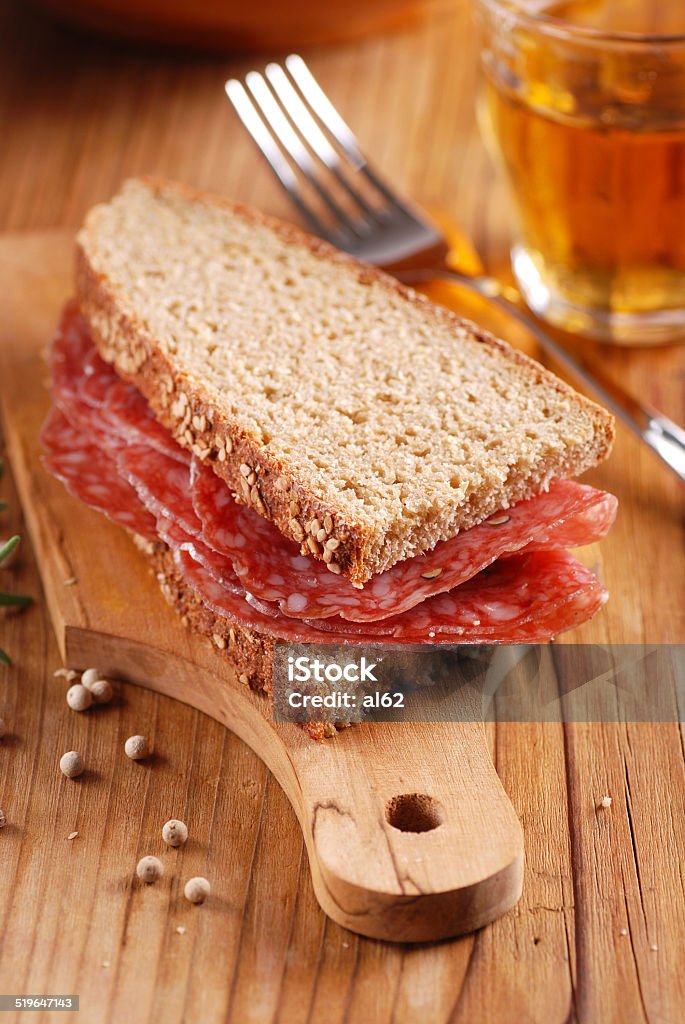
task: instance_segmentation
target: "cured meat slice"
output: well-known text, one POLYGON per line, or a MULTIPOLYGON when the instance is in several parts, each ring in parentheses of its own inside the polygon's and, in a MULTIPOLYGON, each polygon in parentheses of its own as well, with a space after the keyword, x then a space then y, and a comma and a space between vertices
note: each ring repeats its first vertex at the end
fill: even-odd
POLYGON ((102 411, 88 404, 78 395, 65 395, 60 392, 54 392, 55 403, 73 427, 80 430, 84 436, 104 450, 112 452, 124 445, 122 438, 110 428, 107 422, 103 420, 102 411))
POLYGON ((76 426, 70 423, 65 415, 58 407, 54 406, 50 410, 41 428, 40 439, 42 445, 48 455, 68 455, 85 448, 97 449, 96 445, 90 445, 76 426))
POLYGON ((606 492, 599 492, 602 497, 597 503, 545 531, 524 547, 522 551, 544 550, 552 548, 572 548, 584 546, 599 541, 605 536, 615 520, 619 501, 614 495, 606 492))
POLYGON ((91 340, 84 322, 74 304, 69 304, 65 310, 57 333, 53 341, 50 358, 55 400, 68 418, 91 431, 99 443, 111 448, 121 447, 125 443, 146 443, 167 455, 188 464, 191 457, 155 418, 143 396, 134 386, 120 379, 110 365, 100 357, 91 340))
POLYGON ((93 348, 92 342, 88 334, 75 302, 69 302, 65 307, 49 352, 49 362, 54 390, 66 399, 70 397, 79 397, 79 382, 82 376, 84 362, 93 348))
POLYGON ((119 472, 135 489, 140 500, 154 517, 165 516, 193 535, 200 536, 201 524, 195 513, 190 492, 190 467, 144 444, 129 445, 118 453, 116 463, 119 472))
POLYGON ((99 410, 106 404, 108 392, 113 382, 118 379, 109 365, 100 356, 91 343, 91 349, 84 361, 82 368, 82 373, 79 383, 79 390, 83 400, 99 410))
POLYGON ((82 345, 82 334, 85 330, 78 312, 68 307, 64 314, 57 334, 53 341, 50 356, 50 363, 52 372, 54 401, 72 425, 82 430, 87 438, 105 449, 115 449, 122 446, 124 441, 113 429, 103 413, 103 402, 88 392, 88 382, 100 379, 95 388, 99 396, 111 387, 112 379, 118 379, 109 366, 99 357, 90 343, 90 349, 82 345))
POLYGON ((103 410, 115 430, 130 444, 146 444, 168 456, 189 466, 190 456, 175 440, 169 431, 156 420, 148 404, 141 393, 132 385, 117 378, 113 370, 108 367, 109 372, 113 378, 107 392, 103 410))
POLYGON ((233 571, 231 560, 208 547, 192 532, 199 527, 188 496, 189 470, 184 465, 144 446, 131 446, 118 456, 124 472, 136 482, 137 491, 117 473, 114 460, 103 458, 97 445, 86 442, 82 432, 70 424, 59 410, 52 410, 41 435, 47 451, 46 465, 75 495, 119 524, 153 540, 159 535, 174 548, 177 562, 186 579, 212 609, 265 634, 296 642, 389 643, 493 643, 542 642, 586 620, 604 604, 606 593, 593 575, 565 551, 548 551, 515 556, 498 562, 452 591, 427 598, 420 606, 377 622, 354 623, 335 617, 313 621, 294 619, 283 614, 276 603, 256 600, 233 571), (142 505, 138 493, 159 518, 157 523, 142 505))
POLYGON ((418 606, 391 618, 373 623, 355 624, 334 620, 315 620, 321 631, 353 630, 372 631, 376 636, 418 642, 444 642, 444 635, 461 634, 470 642, 536 642, 551 638, 594 615, 607 600, 608 594, 594 574, 566 550, 550 550, 517 555, 498 561, 454 590, 428 599, 418 606), (477 641, 472 637, 484 637, 477 641))
POLYGON ((104 458, 101 449, 95 444, 86 441, 81 430, 71 424, 59 409, 53 408, 50 412, 41 432, 41 440, 46 452, 43 458, 46 468, 63 482, 69 492, 91 507, 105 514, 110 520, 151 540, 157 539, 155 520, 140 502, 135 491, 118 473, 114 462, 109 458, 104 458))
MULTIPOLYGON (((337 617, 306 622, 318 635, 328 633, 327 642, 336 642, 339 636, 346 642, 456 643, 461 642, 537 642, 584 621, 596 612, 606 600, 606 593, 592 573, 566 552, 553 551, 546 556, 517 556, 518 564, 496 563, 451 594, 437 595, 427 600, 420 608, 421 616, 411 610, 393 618, 371 623, 349 623, 337 617)), ((217 553, 175 525, 167 526, 159 520, 162 538, 176 551, 185 551, 208 572, 214 581, 234 595, 239 594, 263 620, 271 620, 271 629, 289 638, 295 625, 295 635, 302 637, 307 631, 289 621, 275 604, 257 599, 244 589, 227 558, 217 553)), ((215 601, 218 590, 211 588, 215 601)))
MULTIPOLYGON (((323 643, 323 634, 328 634, 327 642, 345 642, 460 643, 493 643, 542 642, 588 619, 606 602, 607 594, 593 573, 567 552, 558 550, 515 556, 491 566, 452 592, 427 599, 420 607, 382 621, 366 623, 349 623, 338 617, 297 623, 281 613, 275 604, 257 599, 245 590, 226 557, 220 555, 175 525, 168 527, 160 523, 163 537, 177 553, 184 552, 203 568, 217 586, 211 586, 209 604, 215 609, 222 587, 234 597, 239 594, 252 610, 249 614, 243 607, 241 623, 246 624, 253 613, 261 617, 253 628, 263 630, 270 621, 270 631, 286 639, 308 635, 305 624, 315 632, 311 635, 323 643)), ((193 585, 197 590, 202 577, 195 572, 193 585)), ((230 604, 236 614, 240 607, 232 598, 230 604)), ((187 558, 177 563, 188 568, 187 558)))
POLYGON ((300 620, 291 619, 281 615, 276 618, 248 604, 244 596, 218 582, 208 569, 195 559, 189 550, 180 547, 174 554, 176 564, 185 582, 198 594, 205 606, 219 616, 224 616, 246 628, 257 631, 269 637, 295 643, 362 643, 364 638, 353 636, 348 639, 343 636, 335 638, 300 620))
POLYGON ((295 620, 277 613, 260 602, 250 602, 236 593, 234 587, 225 587, 184 546, 175 552, 176 562, 183 577, 212 611, 269 636, 296 643, 398 643, 402 644, 519 643, 544 642, 586 620, 604 604, 607 595, 597 579, 567 552, 538 553, 507 560, 479 575, 450 595, 440 595, 424 603, 432 608, 419 618, 412 612, 378 623, 350 624, 338 619, 313 622, 295 620))
MULTIPOLYGON (((187 552, 209 572, 212 577, 226 589, 245 598, 245 591, 227 558, 209 548, 201 539, 186 532, 181 526, 161 514, 157 520, 157 529, 159 537, 175 552, 183 550, 187 552)), ((281 615, 276 605, 268 605, 264 613, 272 617, 281 615)))
POLYGON ((566 480, 553 481, 548 492, 522 502, 448 541, 440 542, 432 551, 397 564, 368 583, 363 590, 355 590, 346 579, 329 573, 325 564, 305 556, 277 528, 245 506, 236 503, 224 482, 206 467, 194 461, 192 474, 194 507, 202 524, 202 536, 209 546, 229 557, 239 578, 257 599, 277 603, 286 615, 315 620, 338 615, 351 622, 370 622, 390 617, 421 604, 429 597, 458 587, 500 557, 519 551, 536 540, 543 547, 558 546, 563 534, 555 533, 566 527, 577 545, 584 536, 596 540, 599 526, 608 529, 615 510, 615 498, 593 488, 566 480), (601 505, 603 513, 582 521, 571 530, 569 525, 575 517, 588 514, 601 505))
POLYGON ((70 302, 65 307, 55 336, 51 345, 50 356, 54 391, 65 398, 76 395, 89 404, 97 408, 102 407, 107 390, 114 379, 118 379, 107 363, 102 360, 94 346, 84 321, 75 302, 70 302))

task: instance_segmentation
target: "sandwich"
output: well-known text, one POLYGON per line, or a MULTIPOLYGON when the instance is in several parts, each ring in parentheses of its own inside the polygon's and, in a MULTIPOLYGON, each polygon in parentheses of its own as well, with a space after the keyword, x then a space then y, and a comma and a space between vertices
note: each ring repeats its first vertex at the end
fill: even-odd
POLYGON ((151 559, 162 589, 188 626, 207 636, 244 682, 268 692, 275 643, 491 644, 547 641, 591 618, 608 599, 602 583, 568 551, 602 538, 616 515, 616 498, 573 479, 608 457, 614 434, 613 417, 529 358, 381 272, 359 263, 295 228, 243 206, 155 178, 129 181, 111 201, 91 209, 76 240, 75 298, 67 305, 50 351, 54 402, 42 432, 45 464, 75 496, 127 529, 151 559))

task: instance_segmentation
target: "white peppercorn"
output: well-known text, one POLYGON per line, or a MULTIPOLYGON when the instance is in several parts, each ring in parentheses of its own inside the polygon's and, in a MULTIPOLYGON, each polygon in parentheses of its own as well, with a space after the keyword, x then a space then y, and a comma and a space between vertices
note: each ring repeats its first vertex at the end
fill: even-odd
POLYGON ((209 881, 205 878, 200 876, 189 879, 184 888, 184 892, 185 898, 194 904, 202 904, 206 900, 210 893, 211 889, 209 881))
POLYGON ((134 760, 144 759, 149 753, 149 749, 147 741, 145 737, 141 735, 130 736, 126 741, 124 748, 127 756, 134 760))
POLYGON ((81 684, 88 689, 91 689, 93 684, 102 678, 102 673, 96 668, 88 668, 81 674, 81 684))
POLYGON ((0 809, 0 828, 3 828, 6 824, 6 816, 4 812, 0 809))
POLYGON ((81 684, 77 683, 70 687, 67 693, 66 698, 68 706, 73 710, 80 712, 87 710, 91 705, 93 701, 93 697, 90 691, 81 684))
POLYGON ((151 884, 161 878, 164 872, 164 867, 161 861, 157 858, 151 855, 146 855, 138 863, 136 870, 137 876, 147 884, 151 884))
POLYGON ((97 679, 90 687, 90 692, 95 703, 98 704, 105 704, 111 701, 113 694, 113 687, 109 680, 105 679, 97 679))
POLYGON ((184 822, 176 819, 171 819, 164 824, 162 831, 162 836, 165 842, 172 847, 178 847, 184 844, 188 838, 188 829, 184 822))
POLYGON ((63 774, 69 778, 74 778, 82 774, 85 768, 83 760, 80 754, 76 751, 69 751, 62 756, 59 763, 59 767, 63 774))

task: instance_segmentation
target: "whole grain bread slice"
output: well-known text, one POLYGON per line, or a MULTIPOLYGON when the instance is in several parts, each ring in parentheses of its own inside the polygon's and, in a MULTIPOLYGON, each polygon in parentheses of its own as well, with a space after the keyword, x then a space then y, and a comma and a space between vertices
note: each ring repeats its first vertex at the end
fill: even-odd
POLYGON ((77 239, 76 283, 79 303, 101 355, 144 394, 157 417, 181 444, 212 465, 237 496, 312 554, 359 586, 396 562, 415 555, 548 486, 553 477, 576 476, 608 456, 613 438, 613 417, 524 355, 375 269, 360 264, 297 229, 248 208, 169 182, 143 178, 127 182, 117 197, 91 210, 77 239))

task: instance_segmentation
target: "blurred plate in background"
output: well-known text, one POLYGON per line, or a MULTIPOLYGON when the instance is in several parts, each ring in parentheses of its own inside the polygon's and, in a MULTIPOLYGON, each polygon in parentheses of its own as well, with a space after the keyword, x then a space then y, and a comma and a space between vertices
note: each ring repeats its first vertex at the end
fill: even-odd
POLYGON ((319 0, 255 0, 251 3, 240 0, 33 0, 34 4, 73 24, 105 34, 166 44, 210 48, 216 50, 256 50, 303 47, 314 44, 339 42, 409 25, 436 8, 448 6, 453 0, 319 0))

